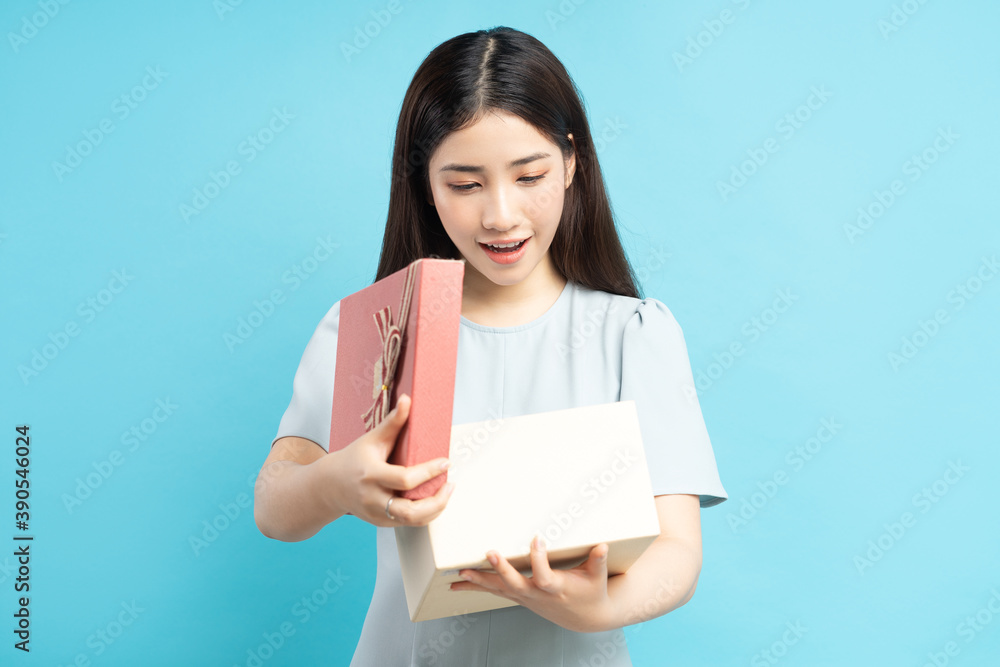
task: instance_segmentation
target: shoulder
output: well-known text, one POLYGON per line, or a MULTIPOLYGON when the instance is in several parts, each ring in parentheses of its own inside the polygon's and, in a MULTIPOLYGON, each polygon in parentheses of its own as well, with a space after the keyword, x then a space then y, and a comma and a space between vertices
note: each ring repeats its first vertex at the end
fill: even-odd
POLYGON ((336 335, 339 327, 340 310, 341 300, 337 300, 329 309, 319 322, 316 330, 316 334, 328 334, 336 335))
POLYGON ((338 335, 340 311, 340 299, 329 308, 329 309, 319 322, 309 340, 305 349, 303 360, 314 366, 321 362, 322 358, 335 356, 336 342, 338 335))
POLYGON ((326 313, 321 321, 321 324, 328 324, 336 327, 339 323, 341 300, 337 300, 326 313))
POLYGON ((574 295, 577 307, 574 309, 576 317, 593 320, 601 317, 608 326, 617 325, 623 329, 643 329, 657 331, 680 331, 680 326, 672 312, 665 303, 653 296, 642 299, 596 290, 574 283, 574 295))

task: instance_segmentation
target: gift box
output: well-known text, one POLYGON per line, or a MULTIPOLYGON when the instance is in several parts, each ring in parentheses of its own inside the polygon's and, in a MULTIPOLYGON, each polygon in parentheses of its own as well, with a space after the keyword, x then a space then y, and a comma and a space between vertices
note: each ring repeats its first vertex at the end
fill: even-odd
MULTIPOLYGON (((398 396, 404 393, 411 397, 409 416, 400 433, 388 461, 396 465, 410 466, 447 455, 451 432, 464 270, 464 260, 423 258, 341 300, 336 358, 329 451, 338 451, 377 426, 395 406, 398 396)), ((400 495, 410 500, 434 495, 447 480, 446 472, 400 495)))
POLYGON ((394 528, 410 620, 419 621, 514 606, 516 602, 486 592, 450 590, 450 583, 461 580, 457 572, 464 567, 494 571, 486 558, 486 551, 497 549, 521 574, 530 575, 530 543, 537 531, 544 537, 550 563, 554 569, 567 569, 584 563, 593 547, 605 541, 609 547, 607 564, 609 575, 625 573, 660 533, 660 529, 634 401, 630 400, 452 426, 450 442, 451 479, 456 485, 446 508, 426 526, 404 526, 394 528))

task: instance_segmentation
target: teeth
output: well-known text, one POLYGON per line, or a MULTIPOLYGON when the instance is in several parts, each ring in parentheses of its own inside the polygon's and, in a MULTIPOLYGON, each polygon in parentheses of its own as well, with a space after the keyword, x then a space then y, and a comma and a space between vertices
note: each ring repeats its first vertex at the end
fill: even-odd
POLYGON ((508 248, 515 247, 521 244, 524 241, 520 241, 511 243, 503 244, 486 244, 491 247, 496 248, 508 248))

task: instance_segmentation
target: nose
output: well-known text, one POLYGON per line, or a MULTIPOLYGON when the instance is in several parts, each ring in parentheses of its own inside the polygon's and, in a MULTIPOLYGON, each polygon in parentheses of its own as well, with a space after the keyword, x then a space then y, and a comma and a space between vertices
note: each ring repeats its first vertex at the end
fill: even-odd
POLYGON ((494 188, 485 205, 483 213, 483 226, 489 229, 494 229, 501 232, 505 232, 517 225, 517 218, 515 200, 504 186, 494 188))

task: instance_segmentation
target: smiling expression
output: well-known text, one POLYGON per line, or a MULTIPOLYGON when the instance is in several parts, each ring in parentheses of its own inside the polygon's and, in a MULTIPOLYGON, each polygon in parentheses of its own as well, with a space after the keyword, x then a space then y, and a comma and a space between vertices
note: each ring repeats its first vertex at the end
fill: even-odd
POLYGON ((552 270, 548 251, 561 217, 566 189, 571 184, 575 167, 575 157, 564 160, 559 147, 521 118, 505 112, 494 110, 469 127, 449 134, 436 149, 429 163, 431 198, 445 230, 471 269, 497 285, 513 285, 529 277, 542 264, 547 273, 552 270), (492 251, 487 244, 502 244, 509 242, 524 242, 515 253, 492 251))

